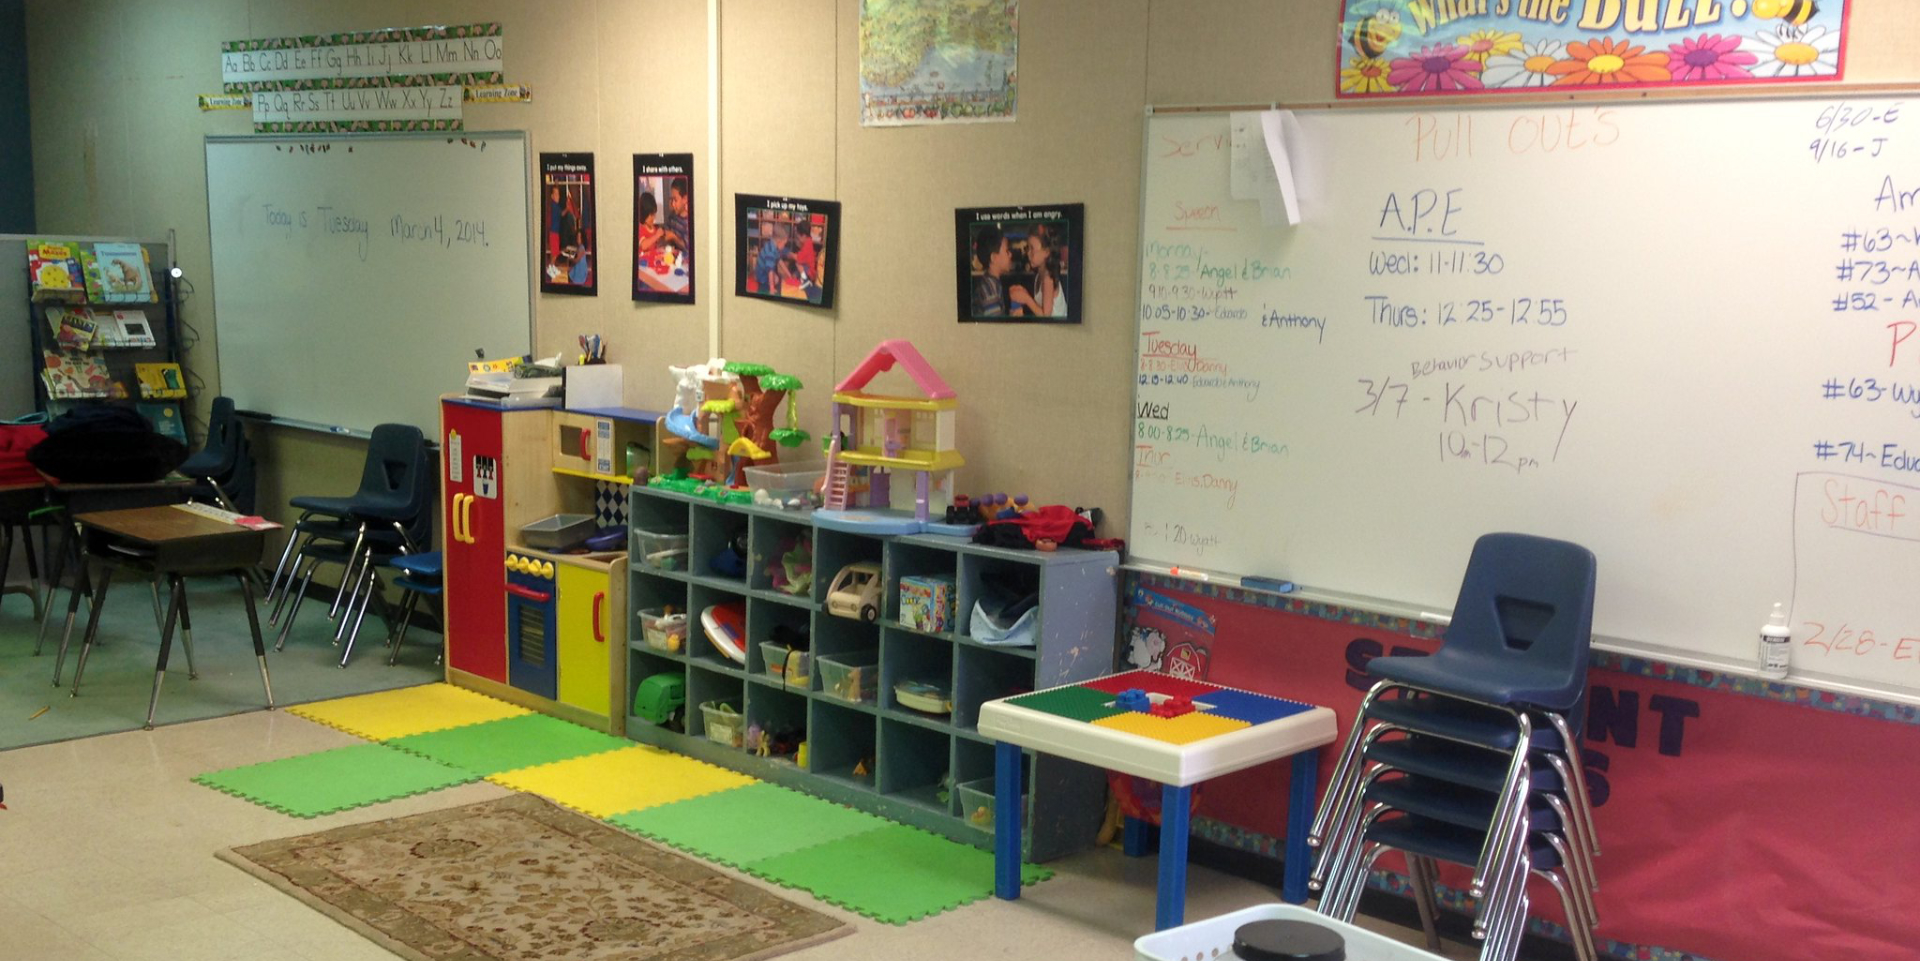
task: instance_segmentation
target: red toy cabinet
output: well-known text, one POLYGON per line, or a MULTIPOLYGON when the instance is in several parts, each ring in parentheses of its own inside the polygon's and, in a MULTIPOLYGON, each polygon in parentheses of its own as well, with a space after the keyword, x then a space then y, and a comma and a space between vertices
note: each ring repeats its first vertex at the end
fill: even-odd
POLYGON ((505 547, 502 462, 504 413, 452 399, 442 402, 442 458, 444 557, 446 663, 450 672, 461 672, 504 685, 507 680, 505 569, 503 562, 505 547))

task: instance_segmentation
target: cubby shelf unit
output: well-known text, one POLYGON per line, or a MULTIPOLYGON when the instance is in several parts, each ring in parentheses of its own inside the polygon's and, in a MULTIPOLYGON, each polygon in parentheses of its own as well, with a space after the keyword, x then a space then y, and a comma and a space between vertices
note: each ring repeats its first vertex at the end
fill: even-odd
MULTIPOLYGON (((635 485, 631 493, 630 522, 635 532, 686 532, 691 536, 685 565, 671 570, 648 566, 636 543, 629 569, 629 696, 649 676, 672 672, 685 677, 686 705, 679 731, 628 716, 627 736, 920 827, 963 842, 990 848, 991 819, 962 809, 956 786, 994 775, 993 743, 976 732, 979 706, 994 698, 1100 676, 1113 669, 1118 591, 1115 553, 1065 549, 1049 554, 976 545, 964 538, 938 535, 876 536, 815 528, 806 513, 730 504, 635 485), (1030 648, 978 643, 968 632, 973 604, 987 579, 1037 590, 1036 643, 1030 648), (751 723, 774 729, 805 730, 806 766, 709 739, 701 704, 728 703, 751 723), (899 583, 902 576, 951 576, 956 588, 953 631, 914 630, 900 622, 899 583), (828 614, 825 594, 840 568, 863 559, 883 565, 880 616, 872 623, 828 614), (730 602, 744 606, 747 664, 737 664, 713 646, 700 626, 700 614, 711 605, 730 602), (760 647, 783 628, 807 631, 813 665, 803 682, 771 674, 760 647), (875 665, 879 678, 872 700, 850 703, 823 689, 822 657, 875 665), (797 596, 776 590, 767 568, 798 541, 811 546, 814 576, 810 589, 797 596), (638 612, 668 607, 689 614, 684 643, 676 650, 658 649, 646 641, 638 612), (907 679, 945 686, 954 705, 951 714, 925 714, 897 703, 893 685, 907 679), (745 578, 712 574, 707 561, 743 534, 749 549, 745 578)), ((1026 756, 1026 859, 1046 861, 1090 845, 1103 817, 1104 772, 1061 758, 1026 756)))

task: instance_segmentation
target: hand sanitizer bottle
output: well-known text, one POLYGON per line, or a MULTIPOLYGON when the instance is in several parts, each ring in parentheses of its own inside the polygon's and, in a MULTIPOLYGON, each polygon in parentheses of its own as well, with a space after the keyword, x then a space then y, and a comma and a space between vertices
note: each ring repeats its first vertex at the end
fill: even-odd
POLYGON ((1770 679, 1784 679, 1788 673, 1791 645, 1791 629, 1781 603, 1776 603, 1768 623, 1761 628, 1759 642, 1759 672, 1762 677, 1770 679))

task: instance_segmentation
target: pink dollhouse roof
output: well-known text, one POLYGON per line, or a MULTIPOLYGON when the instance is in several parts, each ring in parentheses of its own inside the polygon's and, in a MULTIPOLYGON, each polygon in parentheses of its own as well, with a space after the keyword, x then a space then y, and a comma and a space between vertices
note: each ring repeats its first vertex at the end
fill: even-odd
POLYGON ((836 386, 836 392, 848 392, 863 389, 877 374, 892 369, 898 362, 929 399, 950 399, 958 396, 909 341, 902 339, 891 339, 882 342, 836 386))

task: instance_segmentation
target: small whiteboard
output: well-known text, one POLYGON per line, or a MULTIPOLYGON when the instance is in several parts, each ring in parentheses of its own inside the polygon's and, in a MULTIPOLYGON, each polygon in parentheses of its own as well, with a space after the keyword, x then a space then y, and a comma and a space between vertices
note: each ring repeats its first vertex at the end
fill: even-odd
POLYGON ((437 434, 439 394, 459 391, 476 348, 493 358, 525 354, 531 342, 530 186, 527 142, 521 132, 414 135, 206 138, 208 201, 221 392, 233 398, 239 408, 360 432, 387 421, 414 424, 431 437, 437 434))

